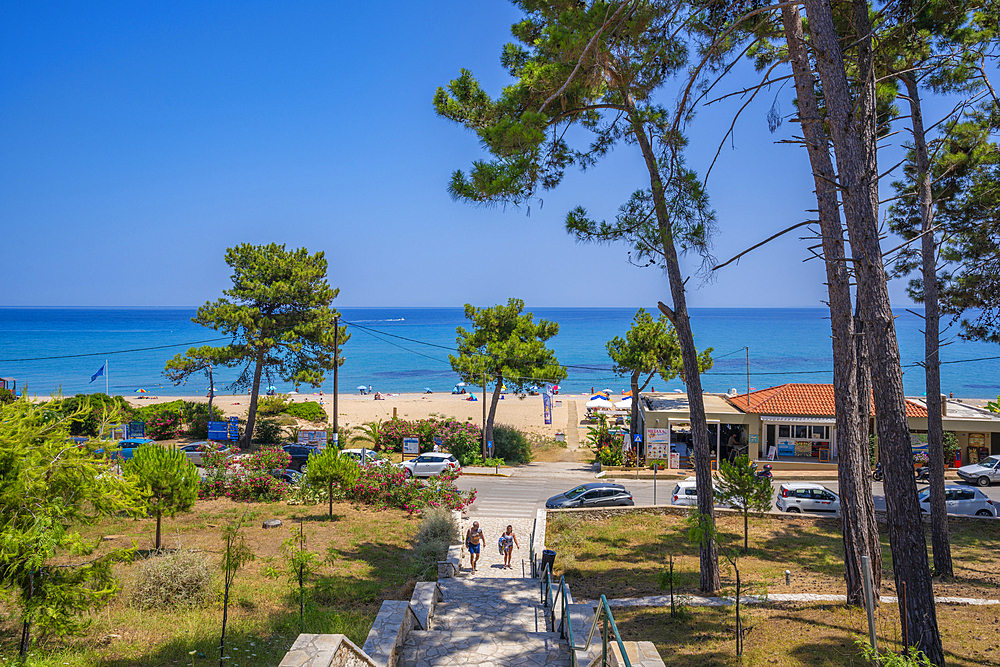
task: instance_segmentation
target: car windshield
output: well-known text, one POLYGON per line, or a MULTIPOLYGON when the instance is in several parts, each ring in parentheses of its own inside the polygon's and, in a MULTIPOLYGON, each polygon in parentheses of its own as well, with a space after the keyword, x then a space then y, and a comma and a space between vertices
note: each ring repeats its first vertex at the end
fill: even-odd
POLYGON ((928 499, 929 495, 929 489, 925 489, 918 494, 918 498, 921 502, 925 502, 928 499))
POLYGON ((996 466, 999 461, 1000 463, 1000 457, 994 456, 990 456, 980 461, 980 465, 982 466, 991 468, 996 466))
POLYGON ((570 499, 574 499, 581 495, 588 490, 585 486, 579 486, 569 491, 564 494, 566 498, 570 499))

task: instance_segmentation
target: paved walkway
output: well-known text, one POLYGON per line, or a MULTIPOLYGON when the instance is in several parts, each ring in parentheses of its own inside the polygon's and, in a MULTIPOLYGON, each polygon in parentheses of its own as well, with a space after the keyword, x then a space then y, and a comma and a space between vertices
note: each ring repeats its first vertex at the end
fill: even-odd
MULTIPOLYGON (((798 594, 789 594, 773 593, 766 596, 741 596, 741 602, 745 604, 764 604, 770 602, 835 602, 846 603, 846 595, 798 594)), ((670 607, 670 595, 661 595, 635 598, 619 598, 607 600, 612 607, 670 607)), ((735 597, 710 597, 687 595, 674 595, 675 604, 683 604, 689 606, 699 606, 716 607, 734 604, 735 597)), ((954 604, 979 606, 1000 605, 1000 600, 943 596, 935 598, 935 602, 943 604, 954 604)), ((899 602, 896 596, 880 596, 881 603, 892 604, 899 602)))
POLYGON ((503 503, 485 504, 481 508, 478 499, 468 513, 463 515, 460 525, 463 544, 466 531, 470 528, 473 521, 478 521, 485 537, 476 573, 471 575, 469 555, 464 546, 460 572, 477 578, 508 579, 522 579, 522 559, 525 574, 530 577, 530 567, 529 556, 531 531, 536 510, 533 502, 529 504, 530 516, 517 505, 513 503, 503 503), (498 538, 505 530, 507 525, 512 525, 520 548, 515 547, 512 553, 511 563, 512 569, 503 569, 503 557, 498 548, 498 538))

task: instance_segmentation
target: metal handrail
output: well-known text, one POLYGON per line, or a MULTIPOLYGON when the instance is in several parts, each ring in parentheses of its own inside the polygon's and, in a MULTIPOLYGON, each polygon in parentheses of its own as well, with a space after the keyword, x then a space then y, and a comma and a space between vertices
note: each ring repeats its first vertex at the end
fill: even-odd
POLYGON ((550 625, 556 632, 554 606, 561 596, 561 616, 559 628, 560 637, 568 641, 571 661, 571 667, 577 667, 576 651, 588 650, 600 621, 604 620, 602 635, 602 667, 607 667, 608 631, 609 624, 619 648, 625 667, 632 667, 606 596, 602 594, 586 642, 580 646, 576 645, 573 636, 572 622, 569 618, 565 579, 562 575, 556 594, 550 599, 553 589, 551 570, 546 568, 540 583, 542 604, 549 609, 550 625))

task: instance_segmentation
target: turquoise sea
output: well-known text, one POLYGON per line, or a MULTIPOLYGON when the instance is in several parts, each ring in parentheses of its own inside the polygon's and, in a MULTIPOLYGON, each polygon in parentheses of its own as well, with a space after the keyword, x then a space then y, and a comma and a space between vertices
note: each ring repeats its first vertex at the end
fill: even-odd
MULTIPOLYGON (((0 308, 0 377, 12 377, 31 394, 45 395, 61 389, 64 395, 105 390, 105 378, 89 381, 107 360, 111 393, 130 394, 141 388, 156 394, 205 394, 208 379, 195 377, 186 386, 174 387, 161 375, 167 359, 195 344, 222 344, 218 333, 190 322, 195 309, 0 308)), ((824 308, 807 309, 692 309, 692 321, 698 348, 714 347, 715 366, 702 380, 707 391, 747 390, 747 351, 749 347, 750 386, 758 389, 788 382, 831 382, 832 359, 828 316, 824 308)), ((449 367, 448 354, 455 347, 456 327, 467 325, 461 308, 342 308, 341 313, 351 333, 339 379, 341 393, 355 392, 361 384, 385 392, 449 392, 459 379, 449 367)), ((628 380, 615 376, 605 350, 606 341, 627 331, 636 308, 528 308, 537 317, 559 322, 561 332, 549 343, 570 374, 561 386, 567 394, 607 388, 619 393, 628 380)), ((994 398, 1000 393, 1000 346, 963 341, 954 336, 957 325, 944 335, 951 343, 942 349, 942 390, 957 397, 994 398)), ((922 319, 901 308, 896 311, 906 393, 915 397, 923 394, 923 355, 922 319)), ((224 394, 237 371, 222 368, 216 375, 216 389, 224 394)), ((681 381, 653 381, 656 390, 683 389, 681 381)), ((277 379, 279 392, 293 388, 277 379)), ((332 377, 321 388, 332 392, 332 377)))

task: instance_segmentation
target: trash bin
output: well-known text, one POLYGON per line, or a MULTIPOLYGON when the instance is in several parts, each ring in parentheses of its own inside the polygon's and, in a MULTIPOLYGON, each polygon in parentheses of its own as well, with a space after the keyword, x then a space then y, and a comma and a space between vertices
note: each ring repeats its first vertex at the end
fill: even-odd
POLYGON ((546 569, 551 573, 554 565, 554 561, 556 554, 555 550, 547 549, 543 549, 540 568, 541 576, 543 576, 546 569))

